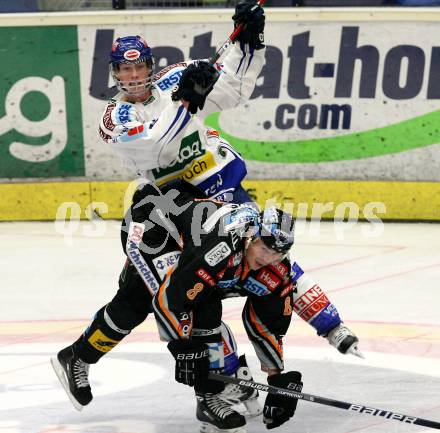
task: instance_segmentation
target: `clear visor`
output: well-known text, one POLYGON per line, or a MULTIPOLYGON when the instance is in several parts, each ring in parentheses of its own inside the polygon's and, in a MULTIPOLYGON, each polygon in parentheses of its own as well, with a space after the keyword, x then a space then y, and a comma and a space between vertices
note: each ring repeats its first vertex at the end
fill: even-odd
POLYGON ((139 96, 150 90, 152 84, 154 68, 154 58, 148 58, 135 63, 130 62, 119 64, 110 64, 110 72, 117 88, 121 92, 129 96, 139 96), (147 65, 145 70, 135 74, 130 74, 129 69, 133 70, 141 63, 147 65), (121 69, 122 65, 129 66, 126 70, 122 72, 121 69), (132 79, 134 75, 136 78, 132 79), (136 77, 142 75, 138 78, 136 77))

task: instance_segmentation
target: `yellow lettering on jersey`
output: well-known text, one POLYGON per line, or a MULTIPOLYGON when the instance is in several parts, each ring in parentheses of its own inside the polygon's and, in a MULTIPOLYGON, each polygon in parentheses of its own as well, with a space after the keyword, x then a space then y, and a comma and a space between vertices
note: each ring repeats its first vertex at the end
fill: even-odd
POLYGON ((165 183, 175 179, 180 178, 190 183, 191 183, 198 177, 202 175, 213 168, 217 165, 212 153, 210 151, 206 151, 206 153, 202 157, 194 159, 189 167, 185 169, 181 170, 174 174, 170 176, 156 181, 159 186, 165 183))
POLYGON ((89 338, 88 341, 93 347, 99 351, 104 353, 108 352, 116 346, 119 342, 119 341, 111 339, 104 334, 101 330, 97 329, 89 338))

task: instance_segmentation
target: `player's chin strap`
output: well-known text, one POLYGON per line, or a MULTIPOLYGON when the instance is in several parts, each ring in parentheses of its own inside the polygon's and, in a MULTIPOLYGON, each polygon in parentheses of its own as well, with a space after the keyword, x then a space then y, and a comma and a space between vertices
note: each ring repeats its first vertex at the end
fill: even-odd
POLYGON ((208 378, 226 383, 230 383, 238 385, 242 387, 253 389, 284 397, 288 397, 334 407, 354 412, 367 414, 386 419, 400 421, 407 424, 418 425, 435 429, 440 430, 440 422, 433 421, 412 416, 401 414, 386 410, 369 407, 363 405, 340 401, 314 395, 299 392, 246 380, 238 379, 234 377, 210 373, 208 378))

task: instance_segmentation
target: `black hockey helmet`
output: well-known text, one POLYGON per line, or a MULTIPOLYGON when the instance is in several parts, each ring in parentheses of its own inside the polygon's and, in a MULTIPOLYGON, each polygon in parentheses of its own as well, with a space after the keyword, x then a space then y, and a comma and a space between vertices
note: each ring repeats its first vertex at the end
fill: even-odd
POLYGON ((260 213, 260 230, 259 235, 266 246, 277 252, 286 253, 290 250, 294 242, 294 219, 291 215, 275 207, 269 207, 260 213))

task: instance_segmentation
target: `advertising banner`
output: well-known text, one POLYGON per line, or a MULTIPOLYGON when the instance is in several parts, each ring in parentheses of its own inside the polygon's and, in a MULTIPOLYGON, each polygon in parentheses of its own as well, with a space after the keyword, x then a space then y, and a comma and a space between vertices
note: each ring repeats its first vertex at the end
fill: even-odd
POLYGON ((0 73, 0 80, 2 84, 0 88, 0 177, 18 179, 85 176, 84 143, 82 128, 81 93, 80 85, 77 34, 76 26, 55 27, 14 27, 0 28, 3 49, 2 66, 0 73))
MULTIPOLYGON (((248 164, 249 179, 306 179, 440 181, 440 110, 440 31, 436 23, 386 22, 272 22, 268 20, 266 28, 266 62, 251 99, 241 107, 209 116, 205 122, 215 128, 241 152, 248 164)), ((77 178, 89 180, 130 180, 134 174, 121 168, 120 162, 98 138, 97 127, 106 99, 116 94, 108 69, 108 54, 115 37, 130 34, 141 34, 153 48, 158 70, 170 64, 192 58, 207 58, 231 30, 231 22, 205 23, 53 26, 0 28, 8 52, 1 72, 0 107, 0 178, 4 180, 30 178, 77 178)))
MULTIPOLYGON (((215 128, 239 150, 248 161, 250 178, 273 178, 274 168, 278 178, 295 179, 419 180, 434 181, 440 178, 437 161, 440 161, 440 82, 437 78, 440 72, 440 33, 436 24, 386 23, 281 23, 271 26, 269 21, 266 33, 267 50, 266 62, 250 101, 240 107, 210 116, 206 123, 215 128)), ((129 33, 144 35, 153 48, 159 68, 185 59, 208 57, 230 29, 230 24, 219 23, 211 26, 177 24, 105 28, 79 27, 79 38, 84 106, 84 128, 86 152, 92 155, 87 164, 87 174, 95 178, 123 178, 126 174, 96 139, 96 127, 102 106, 101 100, 114 94, 109 80, 106 59, 113 38, 129 33)))

